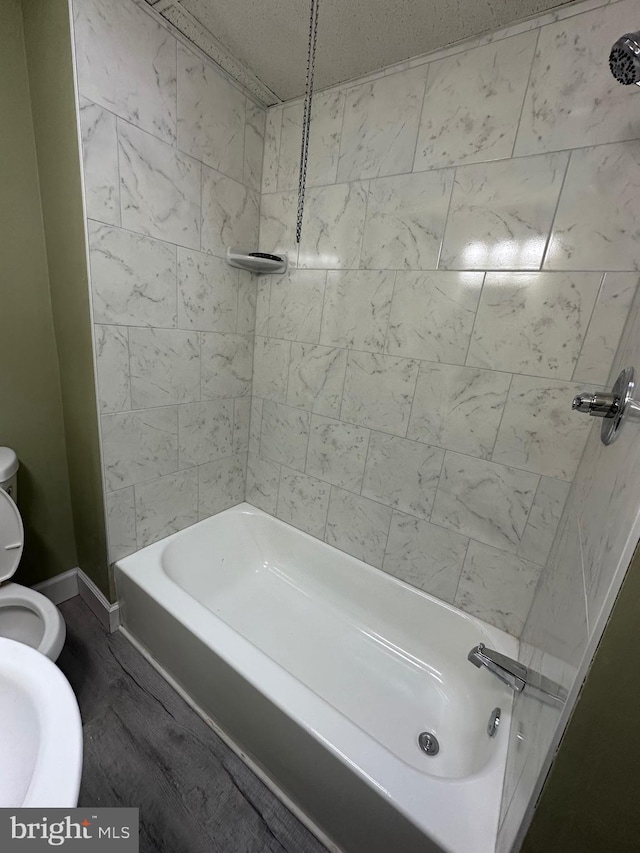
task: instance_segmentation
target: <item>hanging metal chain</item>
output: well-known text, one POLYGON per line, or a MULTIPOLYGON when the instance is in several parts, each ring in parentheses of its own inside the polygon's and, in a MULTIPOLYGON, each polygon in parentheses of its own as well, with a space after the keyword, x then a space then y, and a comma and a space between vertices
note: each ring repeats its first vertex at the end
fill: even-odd
POLYGON ((296 241, 299 245, 301 237, 306 185, 310 128, 317 38, 319 0, 311 0, 306 85, 303 118, 300 165, 298 195, 296 235, 296 241))

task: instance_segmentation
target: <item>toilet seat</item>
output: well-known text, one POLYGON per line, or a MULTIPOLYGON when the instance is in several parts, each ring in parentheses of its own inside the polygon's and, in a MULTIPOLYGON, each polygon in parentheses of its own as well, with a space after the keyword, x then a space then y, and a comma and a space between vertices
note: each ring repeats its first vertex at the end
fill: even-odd
POLYGON ((24 542, 24 531, 21 517, 18 508, 10 496, 0 487, 0 636, 2 636, 3 610, 5 614, 5 619, 10 620, 9 611, 24 610, 36 616, 43 636, 29 637, 30 632, 26 624, 23 632, 21 623, 20 632, 24 637, 11 637, 32 646, 52 660, 56 660, 64 644, 66 633, 66 627, 61 614, 57 607, 43 595, 34 590, 10 581, 18 566, 23 552, 24 542))
POLYGON ((14 607, 29 610, 37 616, 43 628, 43 633, 37 645, 37 649, 55 662, 61 651, 66 637, 66 626, 59 610, 50 600, 40 593, 32 589, 12 582, 0 585, 0 636, 2 636, 2 612, 4 608, 14 607))

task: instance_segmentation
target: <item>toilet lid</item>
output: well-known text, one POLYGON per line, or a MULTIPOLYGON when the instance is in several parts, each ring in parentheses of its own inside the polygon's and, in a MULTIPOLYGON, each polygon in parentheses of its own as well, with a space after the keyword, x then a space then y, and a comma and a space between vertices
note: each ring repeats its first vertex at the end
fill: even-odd
POLYGON ((21 516, 15 503, 4 490, 0 488, 0 583, 12 577, 17 568, 23 552, 24 534, 21 516))

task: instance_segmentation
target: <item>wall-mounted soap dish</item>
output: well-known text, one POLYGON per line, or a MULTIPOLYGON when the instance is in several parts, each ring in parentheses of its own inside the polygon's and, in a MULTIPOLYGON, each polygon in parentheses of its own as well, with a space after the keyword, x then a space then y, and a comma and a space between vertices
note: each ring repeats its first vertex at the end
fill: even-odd
POLYGON ((257 274, 281 274, 287 271, 288 259, 286 254, 273 254, 255 251, 251 252, 240 249, 236 249, 228 248, 226 254, 227 262, 230 266, 239 268, 257 274))

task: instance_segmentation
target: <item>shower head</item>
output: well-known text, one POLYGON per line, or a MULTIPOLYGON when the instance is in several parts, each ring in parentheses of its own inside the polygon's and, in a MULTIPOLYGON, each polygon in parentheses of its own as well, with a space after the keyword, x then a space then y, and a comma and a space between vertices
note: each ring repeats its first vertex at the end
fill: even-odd
POLYGON ((623 85, 640 84, 640 31, 623 35, 613 44, 609 58, 609 65, 611 72, 617 81, 623 85))

